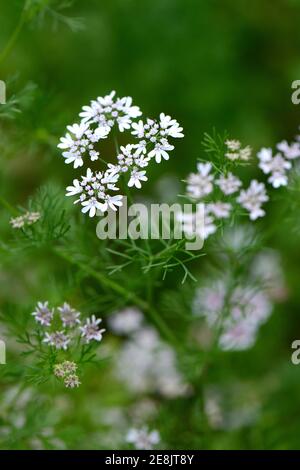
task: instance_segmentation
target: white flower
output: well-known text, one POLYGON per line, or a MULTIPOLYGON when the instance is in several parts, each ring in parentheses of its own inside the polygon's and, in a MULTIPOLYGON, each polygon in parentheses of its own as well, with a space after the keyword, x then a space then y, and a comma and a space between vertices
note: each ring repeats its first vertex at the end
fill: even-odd
POLYGON ((97 210, 99 210, 103 212, 106 210, 106 207, 104 203, 100 203, 95 197, 91 197, 91 198, 82 202, 82 207, 83 205, 82 211, 83 213, 87 213, 88 212, 90 217, 94 217, 96 214, 97 210))
POLYGON ((232 140, 229 139, 225 141, 225 143, 228 149, 229 150, 234 152, 239 150, 241 147, 241 142, 237 140, 232 139, 232 140))
POLYGON ((183 231, 187 237, 199 236, 202 239, 206 240, 209 236, 216 232, 217 226, 215 225, 213 216, 209 214, 209 213, 205 207, 204 218, 202 211, 197 209, 194 213, 177 213, 176 216, 177 221, 181 222, 183 231))
POLYGON ((252 150, 250 146, 247 146, 243 148, 241 148, 241 143, 237 140, 226 140, 225 143, 229 151, 225 153, 225 156, 229 159, 233 161, 238 160, 247 161, 250 159, 252 150))
POLYGON ((291 169, 291 163, 283 158, 279 153, 272 157, 272 150, 264 148, 258 153, 258 157, 260 161, 259 166, 265 174, 272 174, 268 179, 268 183, 269 181, 275 189, 283 185, 287 185, 288 179, 285 171, 291 169))
POLYGON ((282 152, 287 159, 295 159, 299 157, 300 157, 300 144, 299 142, 295 142, 289 145, 286 140, 281 142, 277 144, 277 149, 282 152))
POLYGON ((272 174, 268 179, 275 189, 283 185, 287 185, 288 179, 285 171, 291 169, 291 163, 283 158, 281 154, 276 154, 273 158, 272 154, 272 150, 264 148, 258 153, 258 157, 260 161, 259 166, 265 174, 272 174))
POLYGON ((132 120, 138 117, 142 114, 140 110, 137 106, 132 106, 132 97, 115 98, 115 91, 112 92, 104 97, 98 97, 96 101, 92 100, 90 106, 84 106, 80 116, 83 122, 87 122, 91 124, 95 124, 101 127, 108 127, 112 128, 116 123, 121 133, 122 132, 131 127, 132 120))
POLYGON ((146 171, 138 171, 138 169, 137 168, 133 168, 133 169, 131 172, 130 179, 128 183, 128 187, 132 187, 134 186, 139 189, 141 188, 141 181, 146 181, 149 179, 144 175, 146 175, 146 171))
POLYGON ((79 387, 81 383, 79 380, 78 376, 75 374, 71 374, 67 376, 66 376, 64 380, 64 384, 66 387, 67 388, 75 388, 79 387))
POLYGON ((142 450, 149 450, 153 449, 153 446, 157 445, 160 441, 160 436, 157 430, 149 432, 147 427, 143 427, 145 428, 137 429, 133 428, 128 431, 126 439, 128 443, 134 444, 135 449, 142 450))
POLYGON ((26 221, 28 225, 31 225, 38 221, 41 217, 41 214, 38 212, 27 212, 24 217, 25 217, 26 221))
POLYGON ((249 348, 255 343, 257 332, 261 324, 265 322, 271 313, 272 306, 264 292, 250 285, 244 286, 238 285, 228 296, 228 286, 226 278, 222 278, 198 289, 193 304, 193 312, 198 315, 204 317, 210 327, 215 327, 221 330, 221 334, 219 340, 219 347, 224 350, 241 350, 249 348))
POLYGON ((239 179, 230 172, 226 175, 222 175, 216 180, 216 184, 220 187, 221 191, 226 195, 229 195, 234 193, 239 190, 240 186, 241 187, 242 183, 239 179))
POLYGON ((80 182, 76 179, 74 179, 73 182, 73 186, 69 186, 66 188, 66 192, 67 190, 66 196, 73 196, 82 192, 83 190, 83 189, 80 182))
POLYGON ((46 332, 45 337, 43 340, 43 342, 47 343, 51 346, 53 346, 57 349, 62 349, 67 350, 70 340, 69 336, 64 333, 64 331, 55 331, 57 332, 50 333, 50 334, 46 332))
POLYGON ((265 215, 265 211, 260 206, 269 199, 266 192, 265 185, 255 180, 252 180, 248 189, 246 190, 242 190, 237 200, 243 207, 249 211, 249 216, 251 220, 256 220, 256 219, 265 215))
POLYGON ((169 144, 167 140, 165 139, 161 139, 161 141, 156 143, 154 149, 149 152, 149 154, 148 154, 150 158, 154 157, 157 163, 160 163, 162 158, 168 161, 169 157, 169 156, 168 152, 174 149, 174 146, 169 144))
POLYGON ((127 308, 114 314, 108 318, 108 322, 110 327, 115 333, 120 334, 128 334, 133 332, 137 330, 141 327, 143 320, 143 316, 140 310, 134 307, 127 307, 127 308))
POLYGON ((106 198, 106 202, 105 202, 103 211, 107 210, 108 207, 114 211, 117 211, 117 208, 122 206, 123 205, 122 200, 123 200, 123 196, 119 195, 111 196, 108 195, 106 198))
POLYGON ((96 143, 101 139, 105 139, 107 137, 110 130, 109 126, 101 126, 95 130, 91 130, 88 123, 83 123, 78 124, 74 124, 71 126, 67 126, 68 132, 65 136, 60 139, 59 148, 65 150, 62 154, 65 159, 65 164, 73 163, 74 169, 83 166, 84 160, 84 156, 88 154, 92 161, 97 160, 99 156, 99 152, 96 151, 94 145, 96 143))
POLYGON ((176 357, 173 350, 166 344, 162 342, 154 328, 150 327, 145 327, 141 329, 137 329, 129 339, 125 341, 117 358, 115 374, 117 379, 125 383, 128 389, 136 393, 159 393, 166 397, 172 398, 184 395, 187 391, 187 387, 181 375, 176 366, 176 357))
POLYGON ((226 330, 220 335, 219 342, 219 346, 223 351, 230 350, 245 350, 250 348, 255 344, 256 338, 257 330, 255 326, 245 320, 237 323, 226 330))
POLYGON ((100 324, 102 320, 98 318, 96 319, 95 315, 92 315, 92 317, 86 319, 86 323, 82 326, 80 327, 81 333, 81 337, 85 338, 86 343, 88 343, 93 340, 97 341, 101 341, 102 339, 102 335, 105 331, 105 329, 99 329, 99 324, 100 324))
POLYGON ((50 326, 51 322, 53 318, 54 310, 49 308, 48 303, 48 301, 47 301, 43 303, 42 302, 38 302, 36 309, 32 314, 35 318, 35 320, 41 324, 43 326, 50 326))
POLYGON ((10 219, 10 223, 12 226, 12 227, 16 229, 23 228, 25 224, 25 221, 24 216, 18 216, 20 217, 12 218, 10 219))
POLYGON ((167 133, 165 134, 174 138, 180 138, 184 137, 184 134, 182 133, 183 129, 176 120, 171 118, 170 116, 166 115, 162 112, 160 115, 160 120, 159 124, 162 130, 163 130, 167 133))
POLYGON ((209 203, 207 206, 207 212, 212 214, 217 218, 228 218, 230 214, 232 207, 230 203, 225 203, 221 201, 217 201, 219 202, 209 203))
POLYGON ((75 374, 75 373, 77 369, 77 365, 75 362, 67 361, 62 362, 64 363, 56 364, 54 367, 54 375, 60 378, 62 378, 70 374, 75 374))
POLYGON ((213 181, 214 177, 210 173, 212 167, 211 163, 198 163, 197 165, 198 173, 192 173, 188 176, 187 183, 187 192, 188 196, 197 199, 201 198, 209 194, 213 191, 213 181))
POLYGON ((11 224, 13 228, 18 228, 16 229, 22 228, 27 225, 31 225, 38 221, 41 217, 41 214, 38 212, 27 212, 23 215, 15 218, 11 218, 10 220, 10 224, 11 224))
POLYGON ((61 307, 58 307, 58 311, 60 312, 60 316, 64 327, 71 327, 75 326, 80 323, 79 317, 81 313, 72 308, 69 304, 65 302, 61 307))

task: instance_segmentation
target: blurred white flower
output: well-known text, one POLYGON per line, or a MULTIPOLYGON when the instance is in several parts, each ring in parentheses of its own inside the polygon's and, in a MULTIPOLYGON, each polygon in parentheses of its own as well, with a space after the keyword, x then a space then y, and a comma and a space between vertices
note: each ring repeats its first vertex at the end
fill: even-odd
POLYGON ((118 334, 128 334, 133 332, 137 330, 141 327, 143 320, 143 316, 142 312, 138 309, 134 307, 127 307, 125 309, 115 313, 108 318, 108 323, 112 331, 118 334))
POLYGON ((213 180, 214 178, 212 174, 210 174, 212 167, 211 163, 198 163, 197 166, 198 173, 192 173, 188 176, 187 181, 187 195, 192 198, 197 199, 201 198, 209 194, 213 191, 213 180))
POLYGON ((149 431, 147 427, 143 427, 145 428, 137 429, 133 428, 129 430, 126 437, 126 441, 134 445, 135 449, 142 450, 150 450, 154 448, 160 441, 160 436, 157 430, 149 431))
POLYGON ((265 211, 260 207, 264 202, 268 201, 269 197, 267 195, 265 185, 255 180, 252 180, 248 189, 241 191, 239 196, 238 196, 237 200, 244 208, 248 210, 250 219, 254 220, 265 215, 265 211))
POLYGON ((97 341, 101 341, 102 339, 103 334, 105 331, 105 329, 99 329, 99 324, 103 321, 100 319, 95 317, 95 315, 90 316, 92 317, 86 319, 86 323, 82 326, 80 327, 81 335, 85 340, 88 343, 93 340, 97 341))
POLYGON ((70 341, 70 337, 63 332, 65 331, 55 331, 57 332, 50 333, 46 332, 44 337, 43 342, 47 343, 51 346, 53 346, 57 349, 60 349, 67 350, 70 341))
POLYGON ((242 184, 242 182, 235 176, 230 172, 226 175, 222 175, 216 180, 216 184, 220 187, 221 190, 225 195, 229 195, 234 193, 239 190, 242 184))
POLYGON ((272 150, 269 148, 263 148, 257 155, 260 161, 259 166, 265 174, 270 174, 272 175, 268 178, 268 182, 271 183, 274 188, 287 185, 288 178, 285 171, 291 169, 291 163, 283 158, 281 154, 277 154, 274 156, 272 156, 272 150))

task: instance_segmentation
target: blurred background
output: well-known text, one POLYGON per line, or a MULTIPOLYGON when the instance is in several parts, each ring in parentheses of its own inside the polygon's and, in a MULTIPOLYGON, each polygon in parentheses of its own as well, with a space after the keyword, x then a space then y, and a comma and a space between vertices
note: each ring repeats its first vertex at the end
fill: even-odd
MULTIPOLYGON (((158 189, 157 182, 164 177, 182 179, 195 168, 196 159, 203 155, 201 143, 204 132, 227 130, 230 136, 252 146, 255 152, 263 146, 272 146, 284 139, 291 140, 297 132, 300 121, 299 107, 291 103, 291 83, 300 78, 300 0, 247 1, 243 0, 92 0, 56 3, 70 7, 62 10, 47 8, 52 2, 31 0, 32 8, 45 7, 34 19, 23 24, 13 48, 0 64, 0 79, 7 83, 7 99, 16 98, 16 112, 3 121, 0 128, 0 190, 13 206, 25 205, 28 198, 43 184, 50 181, 63 188, 75 177, 76 171, 61 163, 56 145, 66 126, 74 121, 82 106, 114 89, 120 97, 130 95, 146 116, 156 117, 161 111, 175 117, 184 128, 185 138, 176 144, 176 152, 168 162, 151 169, 151 183, 145 190, 150 196, 158 189)), ((290 364, 291 342, 300 336, 299 249, 299 234, 292 225, 281 226, 282 209, 288 214, 289 207, 275 200, 268 219, 262 223, 265 230, 276 225, 268 244, 280 253, 288 294, 265 326, 255 347, 247 352, 222 356, 211 372, 212 387, 207 388, 213 413, 225 402, 227 417, 217 417, 203 438, 203 418, 188 398, 154 403, 159 410, 154 426, 163 428, 163 439, 170 448, 300 448, 300 367, 290 364), (182 431, 181 424, 185 416, 189 417, 189 426, 182 431), (230 401, 235 398, 243 403, 236 408, 230 401), (235 409, 233 417, 227 418, 230 408, 235 409), (254 402, 250 411, 243 406, 254 402), (216 377, 220 387, 215 390, 216 377)), ((97 379, 91 374, 89 389, 82 392, 82 397, 58 397, 58 404, 49 419, 48 436, 40 437, 45 447, 56 448, 64 441, 71 448, 123 445, 114 435, 111 442, 105 442, 99 429, 107 430, 112 423, 123 433, 122 409, 130 412, 130 400, 108 377, 97 379), (104 417, 100 414, 108 404, 112 411, 104 417), (88 439, 83 436, 93 431, 93 437, 88 439), (87 418, 92 408, 98 412, 87 418), (58 438, 55 426, 62 430, 58 438)), ((21 260, 18 266, 2 265, 0 292, 1 308, 17 296, 20 309, 52 293, 59 303, 59 282, 52 279, 44 264, 37 262, 33 273, 30 267, 31 259, 21 260), (16 274, 21 267, 26 269, 22 281, 16 274), (41 285, 45 286, 45 296, 40 293, 41 285)), ((20 20, 24 0, 0 0, 0 51, 4 48, 20 20)), ((42 444, 29 443, 33 433, 40 433, 40 423, 44 418, 43 405, 46 398, 40 398, 41 403, 34 403, 29 429, 20 420, 11 447, 31 448, 42 444)), ((8 215, 1 208, 2 239, 6 239, 8 215)), ((9 415, 5 407, 11 398, 8 397, 0 413, 0 420, 9 415)), ((6 393, 12 393, 3 385, 6 393)))

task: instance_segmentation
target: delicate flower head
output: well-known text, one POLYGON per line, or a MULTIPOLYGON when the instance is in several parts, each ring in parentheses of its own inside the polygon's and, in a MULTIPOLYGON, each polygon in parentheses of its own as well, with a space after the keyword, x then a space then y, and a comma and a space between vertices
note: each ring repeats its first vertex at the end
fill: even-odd
POLYGON ((80 203, 82 207, 82 212, 94 217, 98 211, 105 212, 110 208, 115 211, 122 206, 122 195, 112 195, 110 191, 118 191, 117 184, 122 173, 129 172, 128 186, 140 189, 143 183, 148 180, 145 169, 152 159, 158 163, 169 158, 169 152, 175 148, 168 140, 183 137, 182 128, 177 121, 164 113, 160 114, 159 120, 150 119, 135 121, 142 114, 138 106, 133 106, 131 97, 117 98, 113 90, 110 94, 92 101, 89 106, 84 106, 80 114, 81 122, 67 127, 67 133, 61 140, 58 147, 63 150, 62 154, 66 163, 72 163, 75 168, 82 167, 87 156, 93 161, 101 159, 98 147, 101 140, 107 138, 112 128, 116 125, 121 133, 128 129, 136 139, 136 143, 131 143, 121 147, 115 164, 107 163, 106 169, 94 173, 88 168, 87 175, 73 180, 73 184, 67 187, 66 196, 79 196, 75 203, 80 203))
POLYGON ((156 445, 160 442, 160 436, 157 430, 149 431, 147 427, 143 427, 145 428, 137 429, 133 428, 128 431, 126 439, 128 443, 134 444, 135 449, 142 450, 151 450, 156 445))
POLYGON ((64 361, 63 363, 57 364, 54 367, 54 374, 59 378, 63 378, 71 374, 75 374, 75 373, 77 369, 77 365, 75 362, 69 361, 64 361))
POLYGON ((10 224, 11 224, 13 228, 18 228, 16 229, 22 228, 27 225, 31 225, 38 221, 42 215, 38 212, 31 212, 27 211, 24 215, 14 218, 10 218, 10 224))
POLYGON ((250 146, 247 146, 243 148, 241 146, 241 142, 237 140, 226 140, 225 142, 228 151, 224 154, 228 159, 233 161, 238 160, 247 161, 249 160, 251 156, 252 150, 250 146))
POLYGON ((228 218, 230 214, 232 207, 231 203, 227 203, 220 201, 219 201, 207 204, 207 214, 211 214, 217 218, 228 218))
POLYGON ((54 346, 56 349, 60 349, 67 350, 70 341, 70 337, 63 332, 65 331, 55 331, 57 332, 50 333, 46 332, 45 337, 42 342, 48 343, 50 346, 54 346))
POLYGON ((64 385, 65 383, 66 388, 77 388, 80 386, 81 382, 79 381, 79 377, 75 374, 69 374, 71 375, 67 375, 64 380, 64 385))
POLYGON ((226 175, 222 175, 216 180, 216 184, 220 187, 221 191, 226 195, 228 195, 232 194, 236 192, 241 188, 242 182, 235 176, 230 172, 226 175))
POLYGON ((54 314, 54 310, 49 308, 48 303, 48 301, 47 301, 43 303, 42 302, 38 302, 36 309, 32 314, 35 318, 35 320, 43 326, 50 326, 54 314))
POLYGON ((292 160, 297 158, 300 157, 300 143, 298 142, 293 142, 293 143, 289 145, 286 140, 281 142, 277 144, 277 149, 284 154, 285 158, 289 159, 287 160, 292 160))
POLYGON ((90 316, 92 317, 86 319, 86 323, 82 326, 80 327, 81 333, 82 331, 81 335, 85 340, 88 343, 93 340, 97 341, 101 341, 102 340, 102 336, 105 331, 105 329, 99 329, 99 324, 100 324, 102 320, 98 318, 96 319, 95 315, 90 316))
POLYGON ((268 178, 268 182, 270 182, 275 189, 281 186, 287 185, 288 179, 285 171, 291 169, 291 163, 283 158, 279 153, 272 157, 272 150, 270 149, 262 148, 258 154, 258 157, 260 161, 259 166, 265 174, 269 174, 272 175, 268 178))
POLYGON ((210 174, 212 167, 211 163, 198 163, 197 165, 198 173, 192 173, 188 176, 187 183, 187 195, 192 198, 199 199, 209 194, 213 191, 213 180, 214 178, 212 174, 210 174))
POLYGON ((80 312, 79 312, 72 308, 69 304, 65 302, 61 307, 57 307, 64 327, 73 327, 79 324, 80 324, 80 312))
POLYGON ((118 334, 128 334, 138 330, 141 326, 143 321, 143 317, 142 312, 135 307, 128 307, 116 313, 109 317, 108 322, 111 330, 118 334))
POLYGON ((267 195, 265 185, 262 183, 260 183, 256 180, 252 180, 248 189, 246 190, 242 190, 237 200, 243 207, 249 211, 249 216, 251 220, 256 220, 256 219, 265 215, 265 211, 260 206, 269 199, 267 195))

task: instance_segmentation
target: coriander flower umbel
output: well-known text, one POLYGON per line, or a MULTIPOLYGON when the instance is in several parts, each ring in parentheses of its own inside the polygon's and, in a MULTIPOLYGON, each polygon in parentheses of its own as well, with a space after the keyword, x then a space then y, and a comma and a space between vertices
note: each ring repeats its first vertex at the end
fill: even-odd
POLYGON ((73 374, 75 373, 77 369, 77 365, 75 362, 69 361, 64 361, 63 363, 57 364, 54 367, 54 374, 59 378, 63 378, 67 376, 68 375, 73 374))
POLYGON ((294 142, 289 145, 286 140, 281 142, 277 144, 277 149, 284 154, 285 158, 292 160, 300 157, 300 143, 298 142, 294 142))
POLYGON ((115 94, 117 93, 113 90, 110 94, 103 97, 99 97, 95 100, 91 100, 90 106, 83 106, 83 110, 80 114, 83 123, 94 124, 100 127, 107 127, 112 128, 116 123, 120 132, 130 128, 133 119, 138 118, 142 114, 138 106, 133 106, 131 97, 116 98, 115 94))
POLYGON ((54 310, 49 308, 48 303, 48 301, 47 301, 43 303, 39 301, 35 310, 32 314, 35 318, 35 320, 41 324, 43 326, 50 326, 54 314, 54 310))
POLYGON ((233 161, 238 160, 247 161, 250 159, 252 150, 250 146, 247 146, 243 148, 242 149, 240 141, 236 140, 226 140, 225 142, 228 151, 224 154, 228 159, 233 161))
POLYGON ((79 324, 80 324, 80 318, 79 320, 80 313, 74 309, 67 303, 65 302, 61 307, 57 307, 64 327, 73 327, 79 324))
POLYGON ((80 202, 82 206, 82 212, 87 213, 88 211, 90 217, 95 217, 97 210, 104 212, 110 207, 113 210, 122 205, 122 200, 123 196, 119 195, 110 195, 107 191, 119 191, 115 184, 118 179, 118 175, 114 175, 113 172, 107 170, 105 173, 99 172, 93 173, 91 169, 88 167, 86 175, 81 177, 81 181, 77 180, 78 179, 73 180, 73 186, 67 187, 67 196, 81 195, 73 204, 80 202))
POLYGON ((82 338, 84 338, 86 342, 87 343, 88 343, 93 340, 97 341, 101 341, 102 339, 102 335, 105 331, 105 329, 99 329, 99 325, 102 321, 102 320, 98 318, 96 319, 95 315, 92 315, 91 318, 86 318, 86 323, 82 326, 80 328, 82 338))
POLYGON ((79 377, 75 374, 69 374, 71 375, 67 375, 64 380, 64 385, 65 383, 66 388, 78 388, 81 383, 79 380, 79 377))
POLYGON ((142 427, 144 428, 138 429, 133 428, 129 430, 126 437, 126 441, 134 445, 135 449, 140 450, 149 450, 153 449, 153 446, 157 445, 160 441, 160 436, 158 431, 154 430, 150 432, 147 427, 142 427))
POLYGON ((198 163, 197 166, 198 173, 192 173, 188 176, 187 183, 187 195, 194 199, 198 199, 209 194, 213 191, 213 181, 214 177, 211 173, 212 165, 209 161, 208 163, 198 163))
POLYGON ((42 215, 38 212, 31 212, 27 211, 24 215, 14 218, 10 218, 10 224, 11 224, 13 228, 22 228, 27 225, 31 225, 38 221, 42 215))
POLYGON ((44 337, 43 342, 47 343, 51 346, 53 346, 57 349, 60 349, 67 350, 69 342, 70 342, 70 337, 63 332, 65 331, 55 331, 57 332, 50 333, 46 332, 45 335, 45 339, 44 337))
POLYGON ((222 175, 216 180, 216 184, 219 186, 221 190, 225 195, 229 195, 234 193, 238 191, 242 185, 242 182, 235 176, 230 172, 228 172, 227 175, 222 175))
POLYGON ((281 186, 287 186, 288 178, 285 171, 291 169, 291 162, 284 159, 282 155, 278 153, 273 157, 271 148, 262 148, 257 155, 260 162, 259 166, 265 174, 270 174, 272 175, 268 178, 268 182, 271 183, 274 188, 277 188, 281 186))
POLYGON ((254 220, 265 215, 265 211, 260 207, 264 202, 268 201, 269 197, 267 195, 265 185, 255 180, 252 180, 248 189, 241 191, 239 196, 237 200, 244 208, 248 210, 250 219, 254 220))
POLYGON ((182 128, 176 120, 161 112, 158 120, 146 119, 145 123, 141 120, 135 121, 142 113, 138 107, 132 105, 132 97, 117 98, 114 91, 109 94, 92 101, 90 106, 85 106, 80 114, 81 122, 67 127, 68 132, 62 137, 58 147, 62 149, 66 163, 73 163, 74 169, 83 166, 85 157, 89 157, 92 161, 98 160, 106 166, 94 172, 88 168, 87 175, 73 180, 73 185, 67 187, 67 196, 80 195, 75 203, 80 202, 83 213, 88 213, 90 217, 94 217, 98 211, 105 212, 110 208, 114 210, 122 206, 122 195, 111 195, 110 191, 119 191, 117 185, 122 174, 129 173, 127 180, 128 187, 141 188, 143 182, 147 182, 146 169, 152 159, 159 163, 162 159, 169 160, 169 151, 174 150, 174 145, 169 142, 170 139, 183 137, 182 128), (129 131, 131 140, 135 136, 136 141, 123 146, 119 150, 115 134, 114 138, 117 154, 115 163, 107 163, 100 153, 100 141, 108 137, 112 127, 116 124, 120 132, 129 131))
POLYGON ((65 159, 65 163, 73 163, 74 169, 83 166, 85 156, 88 155, 93 162, 99 158, 99 152, 95 150, 95 145, 100 139, 104 139, 108 136, 110 129, 108 126, 104 127, 100 127, 94 130, 90 129, 88 124, 83 123, 79 124, 75 124, 71 126, 67 126, 68 132, 65 136, 61 138, 57 148, 65 150, 62 154, 65 159))

